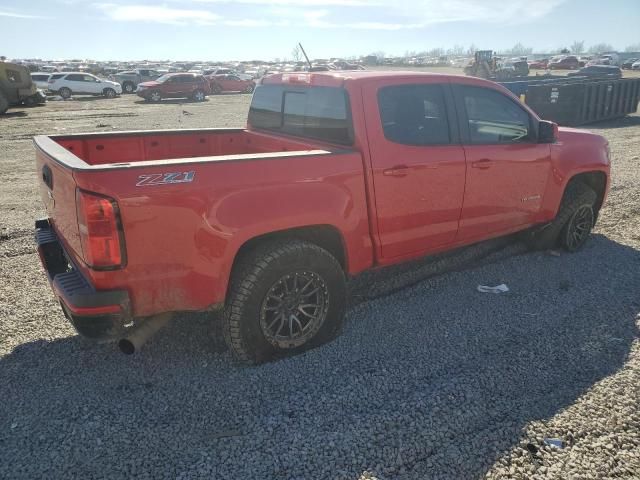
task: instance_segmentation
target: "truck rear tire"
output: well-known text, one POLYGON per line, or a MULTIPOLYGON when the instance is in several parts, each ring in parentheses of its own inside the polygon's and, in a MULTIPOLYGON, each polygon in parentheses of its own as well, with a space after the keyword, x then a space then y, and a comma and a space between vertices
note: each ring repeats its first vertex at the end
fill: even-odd
POLYGON ((555 248, 559 246, 570 252, 578 251, 585 243, 595 223, 595 204, 598 196, 593 189, 578 180, 568 185, 565 192, 556 218, 550 223, 539 229, 529 232, 526 240, 530 247, 536 250, 542 250, 555 248))
POLYGON ((312 243, 299 240, 267 244, 246 255, 236 266, 232 275, 223 317, 223 331, 225 340, 236 359, 247 364, 257 364, 282 357, 297 354, 330 341, 340 332, 344 318, 346 302, 346 284, 344 272, 336 259, 324 249, 312 243))

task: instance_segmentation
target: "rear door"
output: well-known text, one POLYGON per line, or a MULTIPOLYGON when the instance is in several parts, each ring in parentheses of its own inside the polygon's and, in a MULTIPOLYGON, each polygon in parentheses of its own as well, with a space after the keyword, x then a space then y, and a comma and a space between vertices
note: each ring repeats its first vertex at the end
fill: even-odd
POLYGON ((461 136, 467 163, 465 193, 458 239, 462 241, 478 240, 517 229, 534 221, 535 214, 539 211, 550 170, 550 145, 537 143, 537 122, 517 100, 498 90, 489 87, 457 84, 453 86, 459 115, 461 136))
POLYGON ((378 100, 365 103, 365 115, 371 155, 381 257, 386 260, 398 257, 417 255, 453 242, 456 236, 463 199, 466 166, 464 152, 459 142, 453 98, 449 85, 434 77, 417 79, 412 83, 399 84, 391 80, 380 80, 364 85, 363 97, 378 100))

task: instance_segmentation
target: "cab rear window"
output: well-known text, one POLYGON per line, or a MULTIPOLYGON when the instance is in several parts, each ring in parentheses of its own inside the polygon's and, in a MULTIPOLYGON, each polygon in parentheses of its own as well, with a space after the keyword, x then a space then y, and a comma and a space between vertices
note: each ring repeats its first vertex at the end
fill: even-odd
POLYGON ((275 131, 291 135, 311 138, 338 144, 349 145, 353 144, 352 125, 348 97, 344 89, 333 87, 313 87, 278 85, 260 85, 255 89, 249 114, 249 124, 254 128, 275 131))

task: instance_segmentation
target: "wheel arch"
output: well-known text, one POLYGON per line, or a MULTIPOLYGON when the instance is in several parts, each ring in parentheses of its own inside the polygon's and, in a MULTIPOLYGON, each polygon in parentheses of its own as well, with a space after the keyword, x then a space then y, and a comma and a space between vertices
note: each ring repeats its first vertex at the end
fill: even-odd
POLYGON ((307 241, 327 250, 338 262, 344 271, 347 271, 348 260, 345 243, 342 234, 334 225, 313 225, 297 227, 288 229, 269 232, 253 237, 247 240, 240 246, 235 255, 231 270, 232 273, 239 260, 267 243, 280 242, 288 240, 300 240, 307 241))
POLYGON ((565 186, 564 193, 572 183, 579 182, 584 183, 595 191, 597 196, 596 203, 594 207, 596 219, 597 220, 599 211, 603 204, 607 189, 607 176, 604 171, 595 170, 591 171, 578 173, 571 177, 565 186))

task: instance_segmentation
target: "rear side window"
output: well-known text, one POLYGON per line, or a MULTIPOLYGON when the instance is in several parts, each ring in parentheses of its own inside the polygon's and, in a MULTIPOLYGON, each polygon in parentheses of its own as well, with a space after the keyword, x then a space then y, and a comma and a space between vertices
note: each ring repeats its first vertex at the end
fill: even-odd
POLYGON ((255 91, 249 113, 249 123, 254 128, 278 131, 287 134, 311 138, 338 144, 348 145, 353 144, 351 120, 348 97, 344 89, 333 87, 308 87, 281 85, 260 85, 255 91))
POLYGON ((65 74, 53 74, 52 76, 51 74, 50 80, 56 80, 61 78, 65 76, 65 74))
POLYGON ((468 121, 470 142, 476 144, 488 144, 515 143, 528 141, 532 137, 531 120, 529 114, 514 101, 499 92, 488 88, 464 86, 460 88, 468 121))
POLYGON ((451 143, 449 125, 443 91, 441 85, 402 85, 381 88, 378 95, 379 110, 385 137, 392 142, 409 145, 439 145, 451 143))

